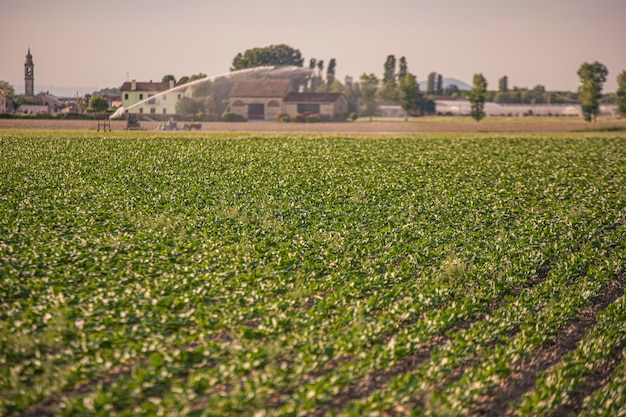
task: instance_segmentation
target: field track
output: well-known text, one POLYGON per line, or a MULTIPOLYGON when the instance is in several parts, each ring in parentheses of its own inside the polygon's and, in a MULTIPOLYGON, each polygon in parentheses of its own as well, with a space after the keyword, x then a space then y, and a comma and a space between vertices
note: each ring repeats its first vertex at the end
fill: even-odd
MULTIPOLYGON (((372 123, 362 119, 355 123, 322 123, 310 124, 263 122, 229 123, 219 122, 202 122, 202 131, 207 132, 308 132, 331 133, 389 133, 438 132, 542 132, 608 130, 626 130, 626 119, 601 118, 597 124, 588 123, 579 118, 549 118, 543 117, 488 118, 478 123, 466 117, 462 118, 431 117, 427 118, 413 119, 408 123, 398 119, 381 120, 376 118, 372 123)), ((98 125, 97 121, 72 120, 36 120, 0 119, 0 129, 38 129, 61 130, 96 130, 98 125)), ((111 130, 124 130, 126 125, 124 121, 111 121, 111 130)), ((159 123, 143 121, 142 128, 147 131, 154 131, 159 123)))

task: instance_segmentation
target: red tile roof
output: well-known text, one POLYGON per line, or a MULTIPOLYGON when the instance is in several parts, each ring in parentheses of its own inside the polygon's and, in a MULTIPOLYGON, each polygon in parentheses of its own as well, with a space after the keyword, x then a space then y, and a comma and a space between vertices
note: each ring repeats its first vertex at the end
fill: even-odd
POLYGON ((319 93, 307 92, 305 93, 291 92, 284 98, 283 102, 300 103, 335 103, 338 99, 344 95, 341 93, 319 93))
POLYGON ((271 80, 267 79, 245 79, 236 81, 235 82, 230 92, 229 97, 233 98, 238 97, 265 98, 282 98, 290 92, 292 88, 290 79, 275 79, 271 80))
MULTIPOLYGON (((136 89, 133 91, 156 92, 162 92, 170 89, 170 85, 169 82, 136 82, 136 89)), ((122 86, 120 87, 120 91, 131 91, 132 86, 132 82, 124 82, 122 86)), ((180 83, 176 83, 175 86, 180 86, 180 83)))

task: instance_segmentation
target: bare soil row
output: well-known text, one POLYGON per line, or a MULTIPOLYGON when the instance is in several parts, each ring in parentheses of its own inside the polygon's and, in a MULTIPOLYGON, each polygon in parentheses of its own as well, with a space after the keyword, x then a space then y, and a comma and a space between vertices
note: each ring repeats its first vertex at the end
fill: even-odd
MULTIPOLYGON (((336 133, 382 133, 447 132, 550 132, 607 129, 626 130, 626 120, 618 119, 600 124, 585 123, 582 119, 552 122, 544 118, 540 121, 533 119, 526 122, 501 121, 488 123, 483 121, 479 123, 469 120, 456 121, 449 123, 432 119, 424 121, 383 121, 377 120, 370 122, 366 121, 337 123, 281 123, 270 121, 240 122, 208 122, 202 123, 201 132, 270 132, 285 133, 289 132, 298 133, 303 132, 336 133)), ((81 130, 98 131, 98 121, 92 120, 54 120, 0 119, 0 129, 37 129, 60 130, 81 130)), ((154 131, 158 129, 160 123, 141 121, 141 129, 147 131, 154 131)), ((117 131, 126 130, 126 122, 119 120, 111 121, 111 130, 117 131)))

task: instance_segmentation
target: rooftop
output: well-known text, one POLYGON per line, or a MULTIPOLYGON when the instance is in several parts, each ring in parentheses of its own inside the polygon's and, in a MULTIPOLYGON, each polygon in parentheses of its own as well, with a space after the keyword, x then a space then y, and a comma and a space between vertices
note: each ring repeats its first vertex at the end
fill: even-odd
POLYGON ((242 97, 265 98, 281 98, 288 94, 292 87, 290 79, 276 79, 272 80, 268 79, 246 79, 236 81, 233 86, 229 95, 231 97, 242 97))
POLYGON ((315 103, 330 103, 335 102, 344 95, 341 93, 319 93, 309 92, 301 93, 295 92, 291 92, 284 98, 284 102, 315 103))

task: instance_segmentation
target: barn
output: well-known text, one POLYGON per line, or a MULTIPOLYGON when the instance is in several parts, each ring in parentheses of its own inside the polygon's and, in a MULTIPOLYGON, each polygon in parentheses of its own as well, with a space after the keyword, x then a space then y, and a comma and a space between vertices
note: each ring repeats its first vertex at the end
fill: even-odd
POLYGON ((319 114, 324 115, 333 120, 345 120, 348 112, 348 100, 342 93, 323 93, 301 92, 294 91, 292 82, 287 79, 247 79, 235 81, 229 96, 230 111, 242 116, 248 120, 275 120, 278 114, 288 114, 292 117, 296 114, 319 114))

